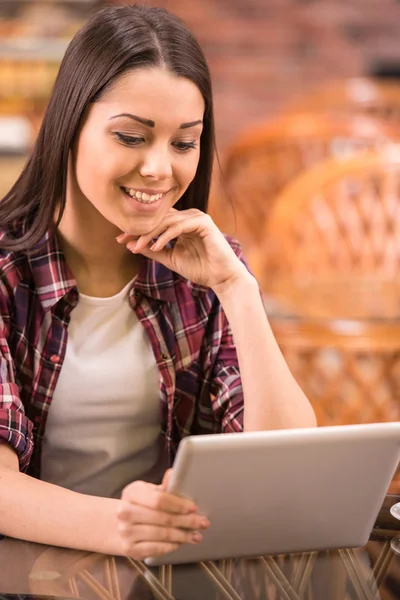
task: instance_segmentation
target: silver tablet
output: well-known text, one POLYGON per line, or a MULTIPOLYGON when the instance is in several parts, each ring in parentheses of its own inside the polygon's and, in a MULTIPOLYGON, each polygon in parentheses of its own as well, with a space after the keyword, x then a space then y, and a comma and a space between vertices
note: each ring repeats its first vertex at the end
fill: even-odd
POLYGON ((146 559, 146 565, 171 564, 237 557, 362 546, 366 543, 400 458, 400 422, 270 431, 249 433, 191 436, 184 439, 179 447, 169 485, 169 491, 191 499, 199 506, 199 511, 210 519, 211 525, 198 545, 184 544, 177 550, 161 557, 146 559))

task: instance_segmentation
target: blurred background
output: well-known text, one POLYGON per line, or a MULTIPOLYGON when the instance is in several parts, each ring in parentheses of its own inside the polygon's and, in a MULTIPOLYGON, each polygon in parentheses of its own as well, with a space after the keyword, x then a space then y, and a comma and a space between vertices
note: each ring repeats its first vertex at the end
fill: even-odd
MULTIPOLYGON (((214 87, 219 161, 216 165, 209 210, 220 228, 240 240, 253 272, 257 275, 270 321, 288 365, 314 405, 320 425, 400 420, 400 3, 395 0, 161 0, 145 3, 163 6, 182 17, 200 41, 210 65, 214 87)), ((106 3, 97 0, 0 0, 0 198, 14 182, 33 144, 59 64, 70 38, 88 17, 106 3)), ((399 481, 392 483, 400 491, 399 481)))

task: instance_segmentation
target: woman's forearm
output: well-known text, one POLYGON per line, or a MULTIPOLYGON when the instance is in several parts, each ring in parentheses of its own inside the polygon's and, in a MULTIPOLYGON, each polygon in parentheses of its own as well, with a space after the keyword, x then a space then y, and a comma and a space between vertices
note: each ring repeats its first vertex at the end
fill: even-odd
MULTIPOLYGON (((120 554, 117 524, 117 500, 96 497, 80 494, 33 478, 7 466, 0 460, 0 533, 10 537, 45 544, 110 554, 120 554)), ((0 445, 0 459, 2 447, 0 445)))
POLYGON ((245 272, 235 282, 225 284, 223 288, 216 291, 230 325, 236 345, 244 395, 244 429, 248 431, 270 429, 314 426, 316 422, 313 410, 309 402, 290 372, 272 332, 264 309, 257 282, 249 273, 245 272))

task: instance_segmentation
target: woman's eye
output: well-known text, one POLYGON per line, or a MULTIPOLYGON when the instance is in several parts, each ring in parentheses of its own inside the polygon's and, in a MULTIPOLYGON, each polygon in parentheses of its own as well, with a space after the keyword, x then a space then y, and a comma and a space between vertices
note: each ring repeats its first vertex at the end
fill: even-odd
POLYGON ((126 145, 128 145, 132 146, 137 145, 144 141, 144 138, 141 137, 131 136, 124 134, 116 132, 115 135, 119 141, 126 145))
POLYGON ((174 145, 179 151, 183 152, 187 151, 191 149, 196 149, 196 147, 197 147, 195 142, 175 142, 174 145))

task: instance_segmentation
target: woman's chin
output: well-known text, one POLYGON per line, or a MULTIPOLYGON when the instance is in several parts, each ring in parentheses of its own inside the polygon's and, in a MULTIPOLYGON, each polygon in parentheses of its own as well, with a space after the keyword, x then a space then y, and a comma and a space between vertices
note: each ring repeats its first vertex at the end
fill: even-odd
POLYGON ((160 219, 150 219, 139 224, 137 221, 134 224, 129 222, 127 219, 124 223, 117 225, 121 230, 121 232, 129 234, 135 240, 144 235, 146 235, 157 228, 158 228, 162 220, 160 219))

